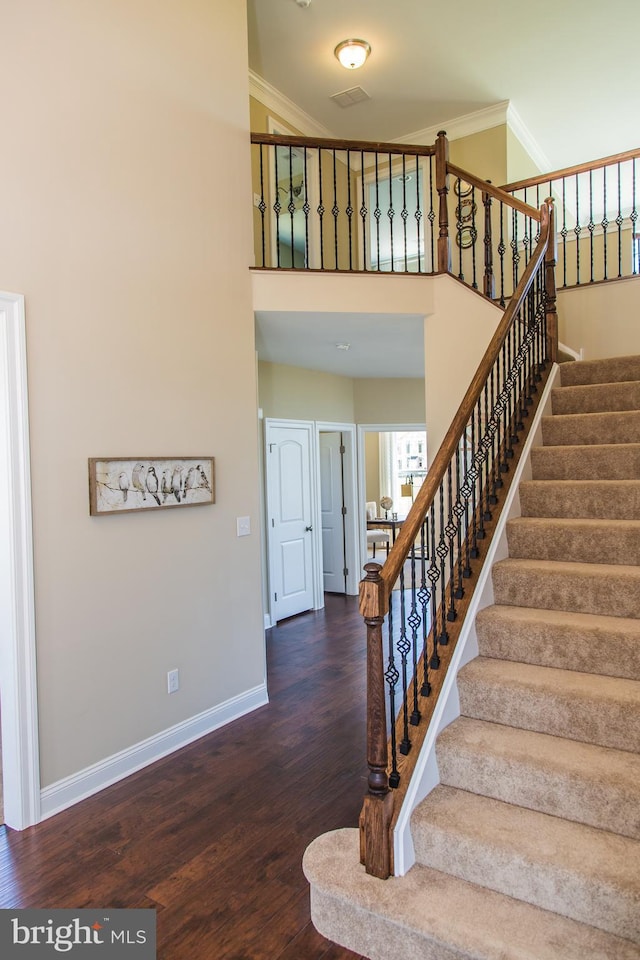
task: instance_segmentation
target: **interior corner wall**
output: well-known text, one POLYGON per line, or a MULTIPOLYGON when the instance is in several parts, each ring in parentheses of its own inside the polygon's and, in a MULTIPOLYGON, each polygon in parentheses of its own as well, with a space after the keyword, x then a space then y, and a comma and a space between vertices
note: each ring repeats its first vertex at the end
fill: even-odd
POLYGON ((252 244, 250 208, 238 202, 237 185, 250 182, 246 6, 233 0, 184 0, 179 4, 130 0, 26 0, 3 6, 3 74, 9 95, 2 100, 3 148, 0 154, 0 289, 25 294, 31 444, 41 769, 43 788, 264 684, 265 668, 260 572, 254 328, 249 271, 252 244), (216 505, 91 518, 88 509, 87 457, 203 456, 216 456, 216 505), (249 514, 255 534, 238 540, 235 517, 249 514), (167 695, 167 670, 180 670, 180 692, 167 695))
POLYGON ((450 162, 484 179, 490 180, 495 185, 506 183, 507 173, 507 124, 501 124, 494 127, 450 141, 449 146, 449 156, 450 162))
POLYGON ((591 284, 558 291, 557 300, 559 341, 583 356, 585 360, 640 354, 640 327, 637 319, 640 312, 640 278, 635 277, 606 283, 591 284))
MULTIPOLYGON (((516 182, 535 176, 542 172, 522 143, 511 128, 507 127, 506 137, 507 163, 506 176, 504 181, 500 181, 497 185, 516 182)), ((532 196, 536 196, 534 190, 532 196)))

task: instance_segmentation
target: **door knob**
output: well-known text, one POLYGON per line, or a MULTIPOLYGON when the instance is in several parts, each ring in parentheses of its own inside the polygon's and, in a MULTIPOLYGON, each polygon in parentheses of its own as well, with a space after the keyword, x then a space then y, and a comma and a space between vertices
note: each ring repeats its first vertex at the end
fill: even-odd
POLYGON ((313 530, 313 526, 311 525, 307 526, 306 526, 305 530, 308 532, 312 531, 313 530))

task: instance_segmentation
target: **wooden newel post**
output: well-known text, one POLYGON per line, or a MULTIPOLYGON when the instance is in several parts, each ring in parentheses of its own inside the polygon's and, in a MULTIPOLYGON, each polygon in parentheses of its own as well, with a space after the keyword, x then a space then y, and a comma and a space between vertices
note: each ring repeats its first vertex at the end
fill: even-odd
POLYGON ((553 198, 548 198, 546 202, 548 207, 549 225, 549 236, 545 258, 546 323, 547 335, 547 350, 549 359, 553 362, 557 361, 558 343, 558 323, 556 303, 556 278, 555 274, 557 258, 557 240, 555 228, 555 216, 553 198))
POLYGON ((360 584, 360 611, 364 616, 367 632, 367 760, 369 769, 368 790, 360 816, 360 858, 368 873, 382 879, 387 879, 392 873, 392 858, 390 828, 394 801, 393 795, 389 788, 387 735, 382 628, 388 605, 384 582, 380 576, 381 566, 376 563, 367 563, 364 568, 367 576, 360 584))
MULTIPOLYGON (((492 252, 492 221, 491 217, 492 197, 487 192, 483 192, 482 197, 485 212, 484 257, 484 284, 483 291, 485 296, 491 299, 494 297, 494 282, 492 252)), ((489 179, 487 182, 492 183, 489 179)))
POLYGON ((438 131, 435 147, 436 169, 436 187, 439 197, 439 232, 437 244, 438 272, 443 273, 450 271, 450 253, 447 196, 448 192, 447 179, 448 145, 445 131, 438 131))

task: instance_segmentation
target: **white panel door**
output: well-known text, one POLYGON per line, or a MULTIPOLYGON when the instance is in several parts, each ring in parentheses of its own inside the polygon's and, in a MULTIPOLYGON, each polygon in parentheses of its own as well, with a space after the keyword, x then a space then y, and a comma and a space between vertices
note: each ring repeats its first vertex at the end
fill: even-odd
POLYGON ((343 504, 342 436, 340 432, 321 432, 319 438, 320 490, 322 537, 323 575, 324 590, 329 592, 345 593, 345 538, 343 504))
POLYGON ((312 609, 314 605, 313 574, 313 543, 311 469, 310 469, 312 424, 299 424, 285 425, 267 420, 265 424, 266 438, 266 458, 270 578, 272 622, 312 609))

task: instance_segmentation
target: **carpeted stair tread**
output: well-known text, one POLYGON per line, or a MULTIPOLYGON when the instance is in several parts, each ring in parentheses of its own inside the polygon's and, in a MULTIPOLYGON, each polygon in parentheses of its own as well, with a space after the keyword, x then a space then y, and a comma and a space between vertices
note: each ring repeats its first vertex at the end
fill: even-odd
POLYGON ((525 606, 634 618, 640 610, 640 568, 632 565, 568 562, 545 560, 508 558, 493 565, 492 574, 495 603, 525 606))
POLYGON ((640 877, 636 866, 640 856, 640 842, 605 831, 440 784, 421 802, 412 815, 412 830, 417 862, 437 870, 444 870, 472 883, 477 883, 533 904, 635 941, 640 941, 640 877))
POLYGON ((640 442, 631 444, 563 445, 533 447, 531 453, 532 476, 534 480, 637 480, 640 476, 640 442))
POLYGON ((581 384, 608 383, 627 381, 640 380, 640 356, 636 355, 626 356, 562 364, 560 368, 561 383, 563 387, 581 384))
POLYGON ((627 520, 530 517, 515 518, 507 522, 507 535, 510 558, 522 558, 636 565, 640 564, 640 520, 627 520))
POLYGON ((542 436, 544 445, 618 443, 640 443, 640 410, 542 416, 542 436))
POLYGON ((640 755, 480 720, 460 716, 437 736, 436 751, 440 780, 443 784, 634 838, 640 840, 640 755))
POLYGON ((303 865, 305 874, 311 885, 311 912, 313 923, 320 932, 356 953, 378 960, 562 960, 640 960, 640 950, 636 944, 603 931, 589 924, 580 923, 442 872, 416 864, 404 877, 394 877, 382 882, 368 875, 359 862, 358 830, 344 829, 325 834, 314 841, 306 851, 303 865))
POLYGON ((459 672, 457 678, 461 714, 466 717, 504 724, 583 742, 636 753, 640 752, 640 681, 565 670, 549 667, 478 657, 466 664, 459 672))
POLYGON ((615 617, 558 610, 494 604, 485 608, 476 614, 475 627, 481 656, 553 667, 560 669, 607 675, 640 680, 640 619, 615 617))
POLYGON ((568 479, 564 480, 532 480, 522 481, 519 486, 520 505, 523 516, 614 519, 628 520, 640 518, 640 479, 615 480, 587 479, 568 479))
POLYGON ((556 388, 552 390, 552 410, 554 415, 601 412, 607 411, 640 410, 640 380, 615 383, 588 384, 556 388))

